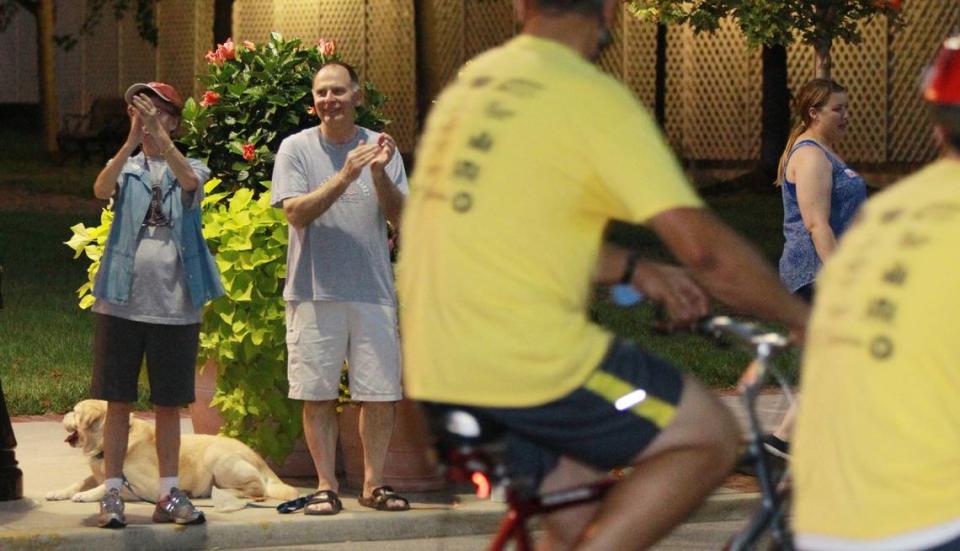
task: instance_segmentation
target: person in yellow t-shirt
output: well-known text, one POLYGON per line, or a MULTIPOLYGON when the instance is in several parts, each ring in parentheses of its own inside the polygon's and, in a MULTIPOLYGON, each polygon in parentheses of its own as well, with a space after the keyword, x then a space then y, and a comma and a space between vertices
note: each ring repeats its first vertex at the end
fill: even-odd
POLYGON ((584 482, 615 466, 634 465, 632 473, 607 495, 605 503, 556 513, 547 519, 547 541, 561 548, 624 549, 648 547, 687 515, 731 470, 738 438, 736 426, 723 406, 693 379, 632 343, 619 340, 589 321, 587 307, 594 283, 631 282, 654 300, 664 301, 675 318, 686 319, 704 315, 708 300, 681 269, 640 261, 636 255, 603 243, 603 231, 612 218, 649 225, 710 294, 751 314, 784 322, 798 334, 803 334, 808 307, 788 294, 756 251, 708 212, 691 189, 654 123, 627 89, 592 65, 618 5, 617 0, 526 0, 517 4, 524 31, 517 38, 469 62, 433 107, 422 140, 400 231, 405 243, 398 270, 405 386, 411 398, 460 405, 503 425, 539 450, 510 468, 546 473, 539 488, 549 490, 584 482))
POLYGON ((960 35, 948 39, 931 69, 924 90, 944 152, 942 158, 868 201, 856 224, 822 272, 802 369, 803 404, 799 412, 795 434, 793 524, 799 550, 960 550, 960 346, 954 320, 960 308, 957 253, 960 248, 960 35))

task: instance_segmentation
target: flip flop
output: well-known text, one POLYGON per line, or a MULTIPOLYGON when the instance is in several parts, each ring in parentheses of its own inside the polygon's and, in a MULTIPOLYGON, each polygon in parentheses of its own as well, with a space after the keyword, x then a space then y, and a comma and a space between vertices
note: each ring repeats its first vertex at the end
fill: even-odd
POLYGON ((405 498, 396 492, 389 486, 381 486, 374 489, 370 497, 359 496, 358 501, 360 505, 380 511, 396 512, 410 510, 409 501, 405 498), (401 503, 397 506, 397 502, 401 503))
POLYGON ((315 497, 316 493, 311 493, 311 494, 291 500, 283 502, 276 506, 276 510, 281 514, 289 514, 301 510, 306 504, 308 502, 315 497))
POLYGON ((342 503, 337 493, 331 490, 323 490, 312 494, 313 498, 306 502, 304 506, 304 515, 309 515, 328 516, 338 514, 342 509, 342 503), (330 504, 331 510, 324 510, 310 509, 309 506, 319 504, 330 504))

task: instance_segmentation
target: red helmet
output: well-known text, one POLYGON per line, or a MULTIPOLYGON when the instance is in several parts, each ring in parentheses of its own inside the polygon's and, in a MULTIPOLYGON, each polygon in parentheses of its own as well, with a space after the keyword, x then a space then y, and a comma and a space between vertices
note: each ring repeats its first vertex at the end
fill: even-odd
POLYGON ((960 35, 955 35, 945 40, 936 58, 927 73, 923 87, 923 96, 925 100, 931 103, 960 106, 960 35))

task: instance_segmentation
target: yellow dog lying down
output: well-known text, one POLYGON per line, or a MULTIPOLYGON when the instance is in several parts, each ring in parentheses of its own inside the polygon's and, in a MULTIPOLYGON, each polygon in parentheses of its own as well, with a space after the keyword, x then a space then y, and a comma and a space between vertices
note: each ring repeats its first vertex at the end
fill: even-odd
MULTIPOLYGON (((214 486, 239 496, 276 498, 283 501, 298 498, 297 489, 282 482, 258 454, 238 440, 223 436, 185 434, 181 438, 179 473, 180 488, 191 496, 197 498, 209 497, 214 486)), ((63 426, 69 434, 65 441, 75 448, 80 448, 89 461, 92 474, 84 479, 58 491, 46 494, 46 500, 98 501, 104 494, 103 427, 108 403, 98 400, 85 400, 78 403, 63 419, 63 426)), ((155 449, 155 433, 153 424, 131 416, 128 447, 124 462, 123 473, 133 489, 135 496, 125 489, 125 498, 157 500, 159 478, 158 461, 155 449)))

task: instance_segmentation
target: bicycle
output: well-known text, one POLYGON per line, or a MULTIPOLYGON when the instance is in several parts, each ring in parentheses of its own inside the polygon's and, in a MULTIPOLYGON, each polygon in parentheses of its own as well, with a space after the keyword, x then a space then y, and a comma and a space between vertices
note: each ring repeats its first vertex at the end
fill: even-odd
POLYGON ((710 318, 704 325, 703 330, 712 334, 715 338, 732 337, 741 344, 750 348, 754 357, 748 368, 754 371, 752 380, 741 386, 741 398, 747 413, 749 436, 747 451, 742 461, 754 464, 761 493, 761 506, 751 518, 745 528, 732 537, 723 550, 748 551, 756 548, 768 531, 772 539, 772 550, 793 551, 793 539, 786 516, 789 502, 789 468, 784 469, 779 475, 775 472, 764 449, 764 431, 757 412, 757 399, 769 376, 774 376, 790 403, 795 401, 784 375, 773 368, 772 360, 790 346, 789 341, 784 335, 763 329, 753 323, 737 321, 725 316, 710 318))
MULTIPOLYGON (((455 483, 471 482, 478 497, 488 499, 496 487, 504 491, 507 510, 489 546, 488 551, 502 551, 512 539, 517 551, 531 551, 534 547, 531 536, 530 521, 538 516, 570 507, 600 500, 618 480, 616 473, 593 483, 540 494, 524 480, 512 478, 504 466, 503 455, 507 433, 505 428, 481 418, 464 408, 440 404, 426 404, 441 461, 446 466, 448 479, 455 483)), ((786 470, 781 477, 775 477, 763 449, 763 431, 756 409, 757 398, 767 377, 772 374, 790 392, 781 374, 772 369, 771 360, 788 346, 788 339, 779 333, 764 330, 751 322, 735 320, 727 316, 712 316, 698 323, 697 332, 718 340, 732 338, 753 351, 753 359, 750 365, 757 372, 754 380, 743 387, 742 395, 748 414, 750 434, 745 460, 755 464, 762 496, 760 508, 745 528, 733 537, 724 549, 743 551, 754 549, 768 529, 780 550, 792 551, 792 538, 783 512, 787 502, 786 470)))

